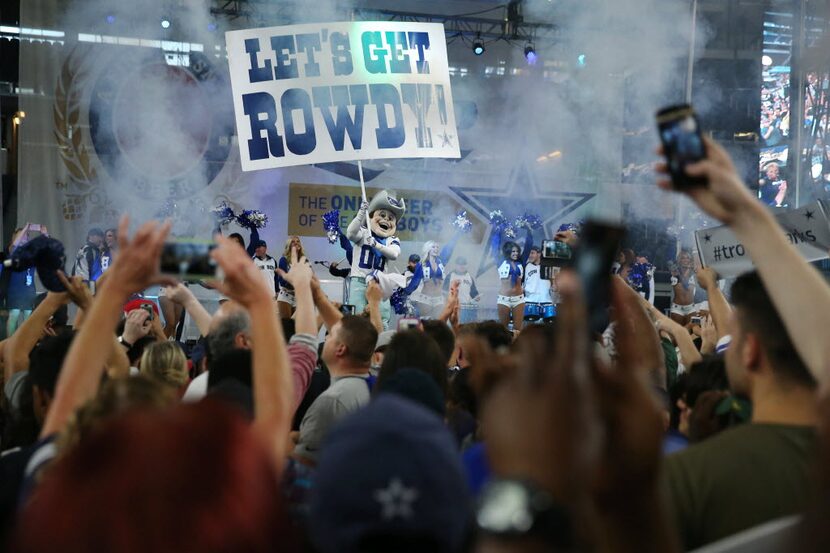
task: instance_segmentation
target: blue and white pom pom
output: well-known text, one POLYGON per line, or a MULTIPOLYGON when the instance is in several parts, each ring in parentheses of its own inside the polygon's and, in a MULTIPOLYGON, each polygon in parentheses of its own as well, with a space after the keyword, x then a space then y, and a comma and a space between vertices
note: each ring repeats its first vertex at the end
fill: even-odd
POLYGON ((470 231, 472 227, 472 224, 470 220, 467 216, 467 210, 460 210, 456 215, 452 225, 462 232, 466 233, 470 231))
POLYGON ((649 263, 634 263, 630 269, 627 278, 628 282, 635 291, 640 292, 645 291, 645 288, 649 281, 654 267, 649 263))
POLYGON ((405 293, 403 288, 399 288, 394 291, 390 297, 390 302, 391 306, 396 314, 401 315, 406 314, 406 308, 407 296, 405 293))
POLYGON ((325 230, 328 240, 332 244, 338 241, 340 230, 340 215, 339 210, 335 209, 324 213, 322 217, 324 230, 325 230))
POLYGON ((237 218, 231 207, 226 202, 222 202, 211 210, 211 212, 216 220, 217 224, 220 226, 224 226, 232 222, 237 218))
POLYGON ((543 224, 542 218, 535 214, 525 213, 524 217, 526 225, 531 229, 534 230, 542 228, 543 224))
POLYGON ((520 229, 527 228, 533 230, 538 229, 542 227, 542 222, 541 218, 537 215, 529 213, 526 213, 517 217, 516 218, 513 223, 513 227, 516 229, 520 229))
POLYGON ((503 232, 503 234, 506 239, 510 240, 514 240, 516 237, 516 233, 515 229, 512 225, 508 224, 504 227, 503 232))
POLYGON ((260 229, 264 228, 268 222, 268 216, 260 211, 256 210, 245 210, 237 217, 237 221, 240 226, 251 229, 255 228, 260 229))

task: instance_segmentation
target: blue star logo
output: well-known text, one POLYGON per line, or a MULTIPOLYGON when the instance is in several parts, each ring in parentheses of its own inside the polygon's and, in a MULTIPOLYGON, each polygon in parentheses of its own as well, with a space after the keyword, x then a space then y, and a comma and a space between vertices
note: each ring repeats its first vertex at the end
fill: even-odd
POLYGON ((439 135, 439 139, 440 137, 442 141, 442 143, 441 147, 452 147, 452 141, 453 135, 448 134, 445 129, 441 135, 439 135))
MULTIPOLYGON (((567 217, 594 197, 595 193, 568 192, 543 190, 526 162, 522 162, 511 173, 507 187, 501 191, 471 187, 449 187, 453 192, 463 200, 489 224, 489 213, 494 210, 501 210, 505 217, 511 221, 520 215, 527 213, 538 215, 542 220, 544 236, 549 238, 553 237, 560 224, 571 222, 567 217)), ((487 249, 493 230, 489 229, 484 244, 484 250, 478 270, 479 275, 496 265, 496 261, 488 256, 487 249)), ((537 239, 542 230, 535 232, 537 239)), ((524 239, 520 233, 516 239, 524 239)))

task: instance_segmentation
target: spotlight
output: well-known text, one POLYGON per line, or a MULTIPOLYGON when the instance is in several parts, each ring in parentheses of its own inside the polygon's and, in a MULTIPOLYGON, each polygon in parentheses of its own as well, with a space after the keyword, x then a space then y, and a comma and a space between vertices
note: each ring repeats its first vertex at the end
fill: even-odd
POLYGON ((762 58, 762 65, 766 67, 770 66, 774 63, 773 62, 772 58, 768 55, 763 55, 762 58))
POLYGON ((170 28, 171 24, 170 20, 166 18, 162 18, 160 22, 161 26, 163 29, 167 29, 170 28))
POLYGON ((483 43, 479 33, 473 43, 472 49, 474 54, 478 56, 482 55, 485 51, 485 47, 483 43))
POLYGON ((524 54, 526 59, 528 63, 532 65, 536 63, 537 57, 537 53, 536 55, 535 49, 532 43, 527 43, 524 49, 524 54))
POLYGON ((583 68, 586 64, 586 55, 584 54, 579 54, 577 58, 577 65, 583 68))
POLYGON ((114 24, 116 20, 116 16, 112 14, 107 14, 109 15, 106 15, 105 19, 108 24, 114 24))

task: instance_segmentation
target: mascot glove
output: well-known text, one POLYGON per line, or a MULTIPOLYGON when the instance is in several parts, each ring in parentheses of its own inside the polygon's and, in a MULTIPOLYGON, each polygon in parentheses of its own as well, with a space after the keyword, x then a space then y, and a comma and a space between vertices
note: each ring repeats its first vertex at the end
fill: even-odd
POLYGON ((364 245, 366 245, 370 247, 374 247, 377 243, 373 236, 370 235, 364 239, 364 245))

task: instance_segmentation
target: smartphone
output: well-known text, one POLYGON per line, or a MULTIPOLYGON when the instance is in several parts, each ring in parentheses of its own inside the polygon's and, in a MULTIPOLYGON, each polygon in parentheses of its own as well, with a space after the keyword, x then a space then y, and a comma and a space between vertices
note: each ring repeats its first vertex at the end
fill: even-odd
POLYGON ((152 306, 150 305, 144 304, 140 306, 140 308, 148 312, 148 321, 153 321, 154 317, 154 311, 152 306))
POLYGON ((183 281, 197 282, 217 277, 217 264, 211 257, 210 252, 216 245, 211 241, 171 241, 164 244, 162 251, 160 269, 163 274, 174 276, 183 281))
POLYGON ((594 221, 588 221, 583 227, 578 250, 574 261, 574 265, 586 297, 588 315, 589 329, 592 334, 602 333, 606 329, 610 322, 608 310, 611 302, 611 283, 612 275, 611 270, 615 257, 625 233, 622 227, 594 221))
POLYGON ((707 180, 701 177, 691 177, 685 174, 685 166, 706 158, 706 151, 697 116, 691 106, 687 104, 682 104, 665 108, 658 111, 656 116, 660 138, 662 143, 672 181, 675 187, 679 189, 706 186, 707 180))
POLYGON ((411 329, 419 329, 421 325, 420 318, 406 317, 399 319, 397 329, 399 331, 411 329))
POLYGON ((349 315, 354 315, 355 313, 355 305, 345 304, 340 306, 340 311, 344 316, 349 315))
POLYGON ((694 316, 692 317, 691 318, 691 322, 693 325, 697 325, 700 326, 702 322, 702 318, 698 316, 694 316))

